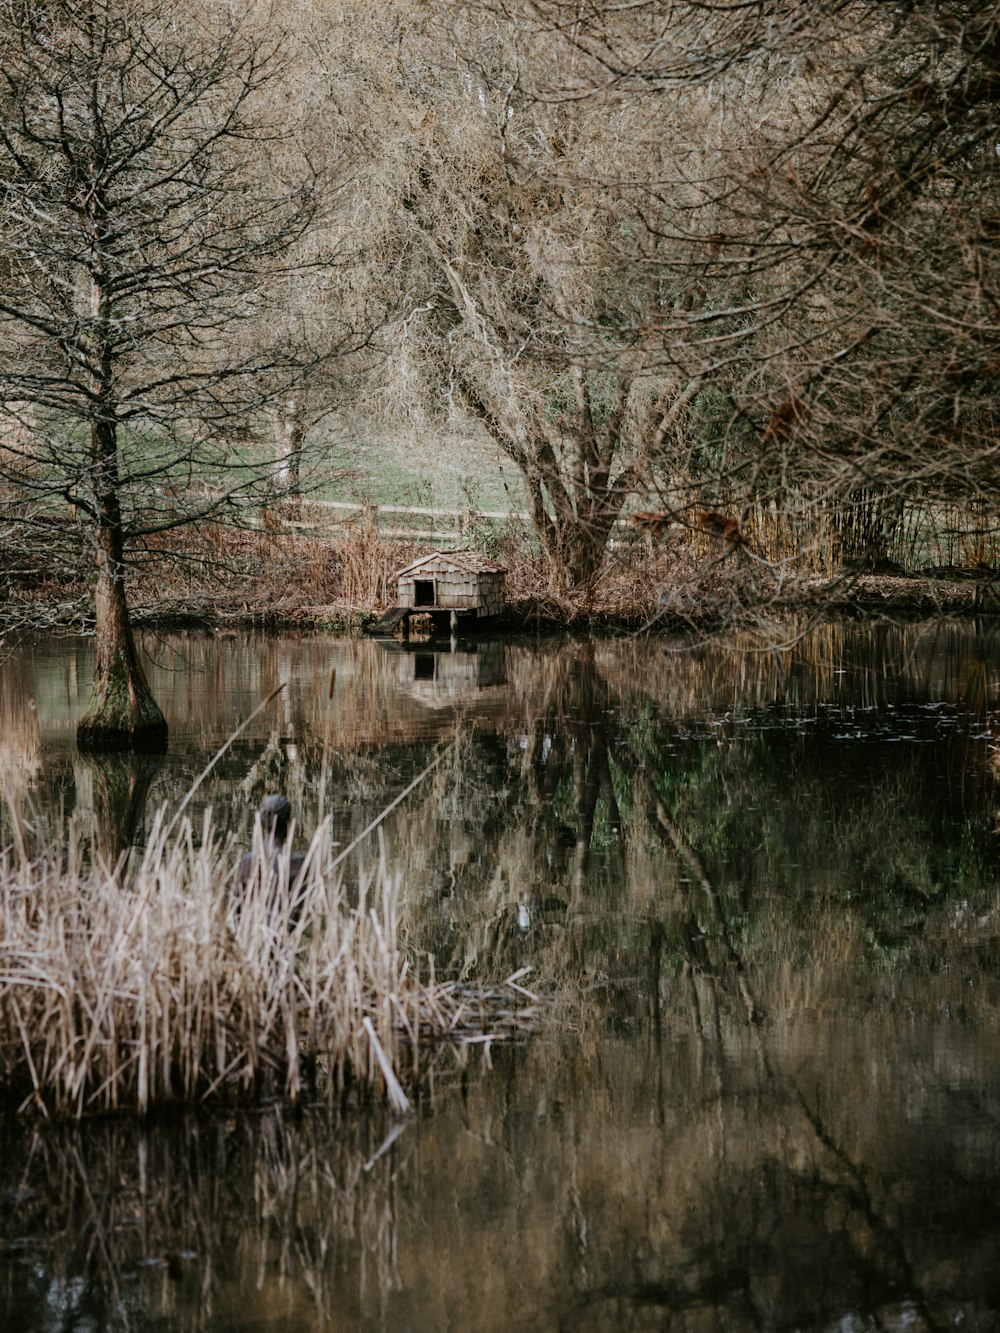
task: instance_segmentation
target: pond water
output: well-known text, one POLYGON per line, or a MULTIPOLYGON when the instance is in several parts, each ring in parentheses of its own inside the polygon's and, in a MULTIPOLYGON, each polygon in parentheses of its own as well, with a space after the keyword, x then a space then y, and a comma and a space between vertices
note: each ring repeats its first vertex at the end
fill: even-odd
MULTIPOLYGON (((328 812, 344 846, 439 755, 441 759, 382 824, 385 856, 398 874, 407 946, 447 973, 492 981, 530 966, 524 985, 561 998, 532 1038, 466 1059, 442 1051, 409 1122, 370 1109, 187 1113, 150 1122, 104 1121, 73 1128, 22 1120, 0 1130, 0 1329, 20 1330, 574 1330, 997 1329, 1000 1325, 1000 915, 994 731, 1000 729, 1000 632, 986 626, 824 626, 785 652, 764 652, 749 641, 694 645, 646 638, 393 645, 331 637, 148 638, 152 683, 172 729, 165 758, 99 761, 76 754, 73 727, 86 702, 93 652, 86 641, 46 640, 19 647, 0 667, 0 773, 7 773, 0 843, 15 809, 37 829, 72 816, 92 851, 111 857, 142 838, 157 804, 175 805, 237 726, 251 719, 191 800, 197 827, 207 805, 237 852, 264 791, 286 790, 307 833, 328 812), (287 688, 255 717, 255 708, 280 681, 287 688)), ((372 837, 360 843, 352 874, 380 851, 372 837)))

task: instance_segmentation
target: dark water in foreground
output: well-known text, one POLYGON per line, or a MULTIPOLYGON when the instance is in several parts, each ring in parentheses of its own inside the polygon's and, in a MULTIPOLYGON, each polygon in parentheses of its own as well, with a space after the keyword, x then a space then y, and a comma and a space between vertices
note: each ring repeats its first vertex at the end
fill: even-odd
POLYGON ((263 791, 286 789, 308 829, 329 809, 345 844, 443 748, 445 757, 385 824, 386 855, 399 872, 408 945, 450 972, 492 979, 532 966, 526 985, 566 997, 531 1041, 467 1058, 441 1051, 413 1121, 394 1127, 381 1112, 189 1114, 145 1126, 110 1121, 74 1129, 19 1122, 0 1140, 0 1330, 624 1329, 737 1330, 1000 1329, 1000 907, 994 742, 1000 699, 1000 633, 942 626, 817 630, 788 655, 749 652, 738 642, 680 653, 648 640, 482 644, 460 653, 390 652, 369 641, 244 639, 152 641, 154 687, 172 725, 171 754, 149 765, 82 760, 71 743, 90 668, 87 645, 51 641, 20 652, 0 669, 0 767, 17 775, 10 799, 41 827, 61 808, 102 855, 143 834, 153 804, 178 800, 218 746, 279 679, 290 687, 234 744, 192 804, 242 840, 263 791))

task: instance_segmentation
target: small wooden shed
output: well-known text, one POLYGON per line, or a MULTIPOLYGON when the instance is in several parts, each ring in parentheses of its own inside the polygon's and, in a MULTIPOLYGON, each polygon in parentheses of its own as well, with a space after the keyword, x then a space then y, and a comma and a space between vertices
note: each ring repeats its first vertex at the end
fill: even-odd
POLYGON ((435 550, 397 572, 398 606, 416 612, 463 612, 481 619, 501 613, 504 605, 506 568, 489 559, 485 554, 471 550, 446 551, 435 550))

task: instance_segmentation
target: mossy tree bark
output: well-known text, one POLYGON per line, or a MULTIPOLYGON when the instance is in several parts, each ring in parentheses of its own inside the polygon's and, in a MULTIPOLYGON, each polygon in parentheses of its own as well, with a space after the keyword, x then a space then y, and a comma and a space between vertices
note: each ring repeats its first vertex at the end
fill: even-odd
POLYGON ((127 607, 121 557, 121 534, 108 529, 100 529, 97 534, 98 568, 95 596, 96 626, 96 659, 93 691, 89 706, 78 726, 77 741, 82 750, 107 750, 137 748, 158 749, 165 747, 167 740, 167 723, 152 694, 138 655, 127 607))
MULTIPOLYGON (((109 212, 107 191, 96 183, 89 191, 81 210, 88 246, 87 278, 81 284, 83 299, 89 307, 89 327, 81 340, 91 415, 89 468, 97 575, 95 593, 96 661, 93 694, 76 733, 79 747, 90 750, 163 749, 167 740, 167 723, 153 697, 137 653, 126 600, 124 553, 125 549, 118 439, 119 404, 116 391, 116 362, 110 294, 113 270, 108 255, 109 212)), ((99 91, 95 80, 91 99, 98 101, 99 91)))
POLYGON ((95 591, 96 653, 94 686, 91 701, 77 731, 78 745, 85 750, 107 750, 136 748, 163 749, 167 740, 167 723, 150 690, 138 653, 128 612, 124 575, 124 537, 119 500, 116 438, 113 423, 105 421, 93 426, 93 469, 97 507, 101 520, 94 530, 98 577, 95 591))

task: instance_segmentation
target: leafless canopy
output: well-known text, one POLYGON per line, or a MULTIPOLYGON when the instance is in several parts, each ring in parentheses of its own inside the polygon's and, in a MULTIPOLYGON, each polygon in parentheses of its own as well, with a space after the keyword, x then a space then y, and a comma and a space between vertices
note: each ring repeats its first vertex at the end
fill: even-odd
POLYGON ((187 486, 198 473, 230 490, 244 490, 261 479, 250 458, 232 453, 233 436, 256 408, 295 385, 316 357, 304 339, 266 337, 269 293, 278 296, 277 275, 297 264, 295 246, 318 219, 323 182, 315 164, 262 117, 265 94, 282 72, 281 41, 237 9, 109 0, 61 0, 42 6, 8 0, 0 8, 0 234, 4 256, 0 285, 0 390, 7 423, 0 472, 22 520, 38 513, 53 496, 64 496, 99 526, 109 521, 108 496, 115 493, 126 538, 151 531, 178 516, 161 512, 163 491, 187 486), (115 432, 117 455, 92 450, 94 427, 115 432))
POLYGON ((617 233, 620 272, 633 290, 660 290, 643 317, 642 338, 685 399, 667 399, 654 482, 674 500, 727 498, 745 510, 763 502, 804 522, 834 507, 843 521, 875 504, 876 518, 863 535, 878 544, 909 505, 957 501, 997 510, 998 210, 1000 203, 1000 5, 943 0, 921 5, 832 0, 810 7, 779 0, 765 5, 632 3, 563 4, 561 0, 529 0, 516 16, 564 42, 572 57, 555 73, 542 71, 535 90, 545 99, 644 108, 648 125, 661 127, 660 146, 623 142, 619 170, 605 180, 611 193, 639 196, 643 224, 617 233))

